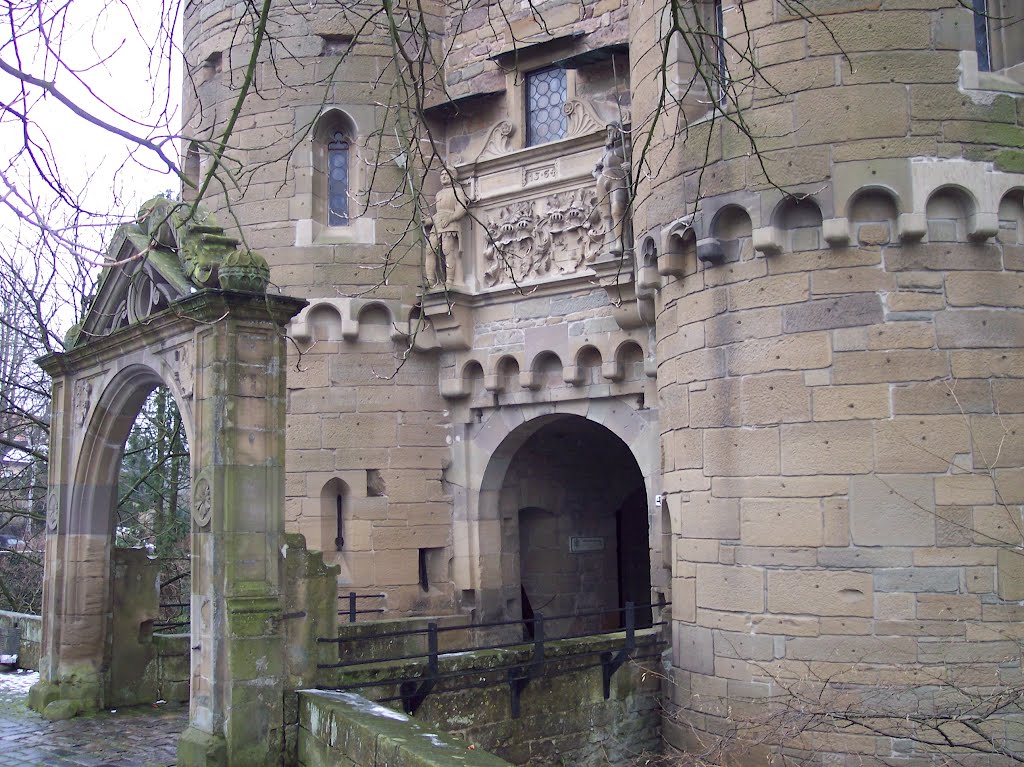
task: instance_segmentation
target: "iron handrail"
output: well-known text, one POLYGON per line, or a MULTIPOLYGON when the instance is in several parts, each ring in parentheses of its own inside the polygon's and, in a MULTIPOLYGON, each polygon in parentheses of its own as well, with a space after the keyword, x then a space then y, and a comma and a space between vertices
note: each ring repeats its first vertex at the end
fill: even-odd
MULTIPOLYGON (((427 634, 430 629, 406 629, 387 632, 375 632, 368 636, 323 637, 318 638, 318 643, 342 643, 366 641, 407 636, 427 634)), ((532 623, 534 619, 523 618, 516 620, 510 620, 442 626, 437 627, 437 632, 445 632, 508 626, 516 626, 532 623)), ((546 622, 560 621, 625 612, 629 608, 623 607, 589 611, 551 616, 543 616, 546 622)), ((670 601, 661 600, 656 602, 633 605, 633 609, 658 608, 662 609, 672 605, 670 601)), ((622 629, 607 630, 590 634, 581 634, 563 638, 576 638, 614 632, 622 629)), ((459 651, 487 649, 480 647, 463 648, 459 651)), ((400 658, 385 658, 379 660, 397 660, 400 658)))
MULTIPOLYGON (((625 606, 625 635, 622 645, 612 648, 604 647, 546 656, 545 647, 550 642, 601 636, 616 632, 600 632, 546 640, 545 625, 548 619, 539 612, 532 617, 534 635, 531 641, 519 641, 506 647, 527 647, 532 645, 533 650, 529 659, 482 669, 478 668, 440 673, 438 658, 467 650, 450 650, 444 653, 439 653, 438 642, 439 626, 434 622, 427 624, 428 652, 424 653, 317 665, 318 669, 344 668, 390 661, 428 659, 425 673, 415 676, 410 675, 355 683, 330 688, 320 685, 321 689, 349 690, 399 685, 400 696, 384 700, 401 700, 406 713, 413 714, 439 681, 471 675, 481 675, 505 672, 510 689, 512 713, 513 718, 518 718, 521 693, 531 680, 542 675, 543 670, 552 662, 600 654, 600 663, 577 667, 572 670, 602 667, 604 698, 609 699, 612 675, 636 652, 636 622, 637 606, 628 601, 625 606)), ((671 604, 663 600, 656 604, 662 608, 671 604)), ((486 648, 465 648, 472 651, 486 648)), ((665 625, 667 621, 661 621, 656 625, 665 625)), ((651 603, 640 607, 654 607, 651 603)))

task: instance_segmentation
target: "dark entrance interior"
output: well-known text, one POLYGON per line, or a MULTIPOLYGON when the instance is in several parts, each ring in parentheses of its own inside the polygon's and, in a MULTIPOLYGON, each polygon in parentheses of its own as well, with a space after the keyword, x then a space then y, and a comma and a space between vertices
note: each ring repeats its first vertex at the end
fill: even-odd
MULTIPOLYGON (((643 476, 628 446, 607 428, 579 416, 565 416, 540 427, 513 456, 502 487, 501 502, 506 550, 517 554, 508 577, 519 577, 522 614, 526 636, 533 634, 533 618, 538 611, 546 616, 581 614, 575 619, 546 623, 546 635, 554 637, 623 627, 625 619, 622 609, 627 601, 646 606, 651 600, 650 550, 647 494, 643 476)), ((650 626, 652 613, 648 607, 637 612, 637 626, 650 626)))

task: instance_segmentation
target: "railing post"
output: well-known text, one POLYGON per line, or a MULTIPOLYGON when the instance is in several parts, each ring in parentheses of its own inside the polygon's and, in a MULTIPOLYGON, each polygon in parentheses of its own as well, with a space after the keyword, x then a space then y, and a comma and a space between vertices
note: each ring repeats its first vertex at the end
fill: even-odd
POLYGON ((635 640, 636 614, 635 604, 631 601, 627 601, 625 606, 626 638, 626 650, 634 650, 636 646, 635 640))
POLYGON ((350 590, 349 595, 349 623, 355 623, 357 614, 356 605, 357 605, 356 592, 350 590))
POLYGON ((534 639, 533 662, 534 670, 539 669, 543 665, 545 654, 544 648, 545 636, 545 629, 544 618, 541 613, 535 613, 534 618, 534 639))
POLYGON ((428 624, 428 665, 431 677, 435 676, 439 673, 438 650, 438 624, 433 621, 428 624))

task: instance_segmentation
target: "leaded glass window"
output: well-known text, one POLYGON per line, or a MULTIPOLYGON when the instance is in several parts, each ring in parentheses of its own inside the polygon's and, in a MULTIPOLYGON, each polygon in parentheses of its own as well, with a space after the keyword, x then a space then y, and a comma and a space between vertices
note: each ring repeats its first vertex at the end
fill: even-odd
POLYGON ((349 224, 349 140, 343 132, 335 132, 327 148, 328 164, 328 226, 345 226, 349 224))
POLYGON ((978 58, 978 70, 984 72, 991 71, 991 48, 989 34, 988 5, 987 0, 973 0, 974 12, 974 27, 976 47, 978 58))
POLYGON ((564 138, 567 131, 567 119, 563 109, 566 99, 567 89, 566 70, 560 67, 552 67, 530 73, 526 77, 527 129, 527 146, 533 146, 564 138))

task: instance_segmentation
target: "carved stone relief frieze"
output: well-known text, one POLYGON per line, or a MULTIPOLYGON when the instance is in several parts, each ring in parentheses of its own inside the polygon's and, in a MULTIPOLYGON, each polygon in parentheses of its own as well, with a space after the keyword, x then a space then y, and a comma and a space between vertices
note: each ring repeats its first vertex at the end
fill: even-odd
POLYGON ((604 238, 596 193, 591 187, 557 193, 535 200, 512 203, 486 215, 484 258, 484 282, 488 288, 502 284, 573 273, 583 268, 599 254, 604 238))

